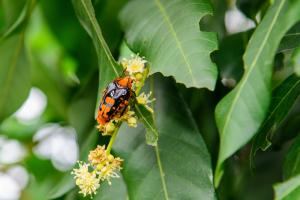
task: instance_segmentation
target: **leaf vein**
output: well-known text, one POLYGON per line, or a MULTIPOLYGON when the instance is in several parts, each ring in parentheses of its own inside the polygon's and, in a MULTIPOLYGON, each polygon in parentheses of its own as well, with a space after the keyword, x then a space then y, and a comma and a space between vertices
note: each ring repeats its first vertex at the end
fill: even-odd
POLYGON ((187 59, 185 55, 181 44, 179 40, 176 32, 169 18, 165 9, 161 3, 160 0, 155 0, 155 2, 156 4, 163 16, 165 21, 169 27, 170 32, 171 32, 174 37, 176 43, 178 47, 185 62, 188 69, 188 71, 191 77, 193 84, 196 84, 196 82, 192 73, 192 69, 190 64, 187 59))

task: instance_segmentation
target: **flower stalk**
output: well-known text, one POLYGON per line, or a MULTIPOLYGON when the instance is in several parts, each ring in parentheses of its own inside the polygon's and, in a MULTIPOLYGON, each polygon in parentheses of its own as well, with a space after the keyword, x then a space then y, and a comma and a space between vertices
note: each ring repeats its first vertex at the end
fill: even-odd
MULTIPOLYGON (((111 150, 116 138, 122 122, 127 122, 128 126, 137 127, 137 117, 135 113, 129 105, 123 114, 115 117, 105 124, 99 124, 97 127, 103 136, 110 135, 110 140, 106 149, 105 146, 99 146, 90 152, 88 158, 88 163, 78 162, 78 168, 73 169, 72 173, 74 177, 76 184, 80 189, 79 193, 83 194, 83 196, 89 195, 92 197, 100 186, 100 182, 106 180, 110 185, 111 183, 110 178, 119 178, 118 172, 122 169, 121 166, 123 159, 115 157, 111 154, 111 150)), ((146 78, 148 77, 149 69, 146 65, 147 61, 137 55, 132 55, 130 59, 123 59, 120 63, 124 70, 124 75, 129 76, 133 83, 131 88, 134 94, 134 107, 138 104, 144 105, 147 108, 151 108, 147 105, 155 100, 150 98, 151 94, 139 93, 144 85, 146 78)), ((150 112, 153 112, 152 108, 150 112)))

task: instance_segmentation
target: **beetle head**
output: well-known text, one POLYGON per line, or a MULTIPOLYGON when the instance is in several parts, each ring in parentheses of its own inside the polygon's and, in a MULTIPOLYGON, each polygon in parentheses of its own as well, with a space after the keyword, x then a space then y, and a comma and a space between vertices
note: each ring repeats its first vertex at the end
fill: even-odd
POLYGON ((132 83, 133 81, 130 77, 126 76, 127 77, 124 77, 116 79, 117 84, 121 86, 121 87, 128 88, 126 87, 130 88, 132 87, 132 83))

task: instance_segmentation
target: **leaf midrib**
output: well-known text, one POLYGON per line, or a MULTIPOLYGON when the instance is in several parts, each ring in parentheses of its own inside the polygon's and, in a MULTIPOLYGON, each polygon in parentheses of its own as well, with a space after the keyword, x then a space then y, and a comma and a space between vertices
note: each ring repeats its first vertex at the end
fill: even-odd
POLYGON ((106 44, 103 40, 101 30, 100 32, 100 27, 95 23, 96 19, 94 16, 91 16, 91 13, 90 13, 84 0, 80 0, 90 21, 92 25, 94 30, 96 31, 96 35, 99 42, 102 46, 105 53, 114 71, 117 76, 120 76, 116 68, 115 69, 114 60, 113 61, 112 56, 108 50, 107 48, 108 48, 106 44))
POLYGON ((192 68, 185 54, 184 53, 181 43, 173 26, 167 13, 165 9, 160 1, 161 0, 154 0, 156 5, 161 13, 164 19, 164 20, 168 26, 171 33, 173 35, 177 46, 180 51, 185 63, 186 63, 187 68, 192 80, 193 84, 197 85, 192 72, 192 68))
POLYGON ((252 63, 249 68, 248 73, 245 74, 245 77, 241 83, 240 87, 239 87, 237 92, 229 109, 229 111, 225 122, 222 131, 222 133, 225 133, 228 127, 231 116, 235 107, 234 105, 236 104, 240 96, 240 94, 244 86, 247 82, 248 78, 249 78, 252 71, 256 65, 256 64, 265 45, 271 32, 280 13, 285 2, 285 0, 282 0, 276 13, 275 16, 272 21, 270 28, 269 28, 267 33, 264 38, 262 44, 259 49, 258 52, 255 57, 253 62, 252 63))
POLYGON ((153 128, 153 127, 144 116, 142 112, 140 110, 138 106, 136 105, 135 107, 139 114, 150 128, 152 132, 153 132, 157 135, 155 136, 158 136, 158 132, 154 129, 156 128, 153 128))
MULTIPOLYGON (((163 169, 161 160, 159 152, 159 143, 158 141, 156 146, 154 146, 156 158, 157 159, 157 163, 159 170, 161 181, 163 188, 163 189, 165 200, 169 200, 169 197, 167 188, 166 183, 164 170, 163 169)), ((154 84, 154 80, 153 76, 151 76, 149 81, 150 83, 150 91, 152 91, 154 97, 155 95, 154 84)), ((156 121, 156 117, 153 113, 153 118, 154 124, 156 121)), ((154 108, 154 102, 152 102, 151 105, 152 108, 154 108)))
POLYGON ((166 184, 165 175, 162 165, 158 147, 159 146, 158 144, 153 148, 155 148, 155 152, 157 160, 157 162, 160 174, 162 185, 164 193, 164 196, 166 200, 169 200, 169 197, 167 188, 166 184))

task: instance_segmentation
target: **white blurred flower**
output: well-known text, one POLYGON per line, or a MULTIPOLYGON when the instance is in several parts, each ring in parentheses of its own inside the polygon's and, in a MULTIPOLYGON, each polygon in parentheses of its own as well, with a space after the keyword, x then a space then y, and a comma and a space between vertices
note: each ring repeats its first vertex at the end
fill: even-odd
POLYGON ((250 19, 249 19, 240 11, 234 5, 234 7, 228 10, 225 15, 225 26, 228 33, 234 33, 243 32, 255 27, 255 23, 250 19))
POLYGON ((3 200, 17 200, 20 198, 21 192, 21 188, 17 181, 12 177, 7 174, 1 173, 0 174, 0 199, 3 200))
POLYGON ((8 168, 7 174, 11 176, 14 180, 15 179, 21 188, 22 189, 24 189, 26 186, 28 182, 29 178, 28 172, 27 172, 25 168, 19 165, 15 166, 14 166, 9 169, 8 168))
POLYGON ((7 139, 4 137, 0 137, 1 139, 0 144, 0 164, 10 164, 18 162, 22 160, 25 156, 27 152, 25 148, 21 145, 21 143, 16 140, 7 139))
POLYGON ((76 132, 74 128, 70 127, 63 127, 57 124, 50 124, 38 130, 33 139, 33 140, 38 143, 34 148, 35 154, 43 158, 50 159, 55 168, 62 171, 66 171, 72 168, 72 167, 76 162, 78 160, 79 152, 78 146, 76 142, 76 132))
POLYGON ((45 94, 40 90, 37 88, 33 87, 30 91, 30 93, 27 99, 23 104, 14 114, 18 120, 19 120, 22 122, 29 122, 40 117, 44 111, 46 107, 47 103, 47 98, 45 94))

